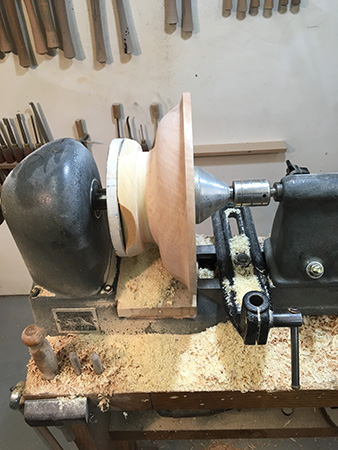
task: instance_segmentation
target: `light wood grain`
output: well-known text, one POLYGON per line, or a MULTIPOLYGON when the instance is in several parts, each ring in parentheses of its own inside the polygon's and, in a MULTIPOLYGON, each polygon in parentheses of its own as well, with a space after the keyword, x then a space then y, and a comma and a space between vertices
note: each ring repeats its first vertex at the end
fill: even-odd
POLYGON ((161 261, 157 246, 149 246, 141 255, 131 258, 123 258, 121 262, 120 274, 116 297, 117 305, 117 310, 119 317, 138 318, 156 318, 160 319, 167 318, 194 318, 197 313, 196 295, 191 296, 185 286, 176 280, 165 270, 161 261))
POLYGON ((182 96, 180 104, 164 116, 159 125, 154 148, 150 153, 147 177, 146 204, 150 230, 155 241, 159 247, 163 263, 168 272, 187 286, 191 295, 196 293, 196 259, 194 181, 192 126, 190 94, 186 93, 182 96))
POLYGON ((285 141, 269 141, 267 142, 241 143, 225 144, 196 145, 194 147, 194 157, 196 158, 200 157, 221 156, 247 155, 254 154, 274 154, 285 153, 287 149, 285 141))
POLYGON ((31 26, 32 33, 35 45, 35 49, 38 54, 46 54, 48 51, 44 36, 41 29, 32 0, 24 0, 25 5, 31 26))
MULTIPOLYGON (((196 294, 195 216, 193 152, 190 95, 184 93, 180 104, 165 115, 159 124, 154 148, 149 152, 143 152, 139 144, 135 141, 128 139, 121 140, 121 150, 119 150, 117 195, 122 218, 125 247, 121 255, 134 256, 140 253, 148 243, 156 242, 160 250, 163 265, 174 278, 180 281, 188 287, 190 294, 196 294)), ((111 229, 112 239, 118 238, 118 247, 121 247, 120 239, 115 236, 115 231, 111 229)), ((108 199, 108 218, 110 215, 110 199, 108 199)), ((116 215, 112 211, 112 218, 116 215)))

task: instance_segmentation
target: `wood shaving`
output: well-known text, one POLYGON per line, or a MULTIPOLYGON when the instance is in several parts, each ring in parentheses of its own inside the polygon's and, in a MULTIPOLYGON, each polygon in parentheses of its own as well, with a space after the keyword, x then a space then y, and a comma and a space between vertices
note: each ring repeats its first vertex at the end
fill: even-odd
POLYGON ((234 270, 234 276, 232 280, 224 279, 222 282, 222 286, 227 296, 229 296, 232 289, 235 293, 237 302, 241 305, 245 294, 250 291, 259 291, 261 290, 258 279, 254 273, 254 268, 252 264, 247 267, 242 267, 234 263, 236 255, 240 253, 246 253, 250 255, 250 243, 248 237, 244 233, 233 237, 229 240, 230 252, 234 270))
POLYGON ((198 278, 201 279, 213 279, 214 277, 214 271, 207 268, 199 268, 198 271, 198 278))
POLYGON ((188 305, 191 298, 187 290, 182 283, 173 278, 164 267, 157 246, 151 246, 140 255, 130 258, 124 258, 121 264, 121 273, 118 286, 117 297, 117 301, 120 306, 123 302, 123 309, 130 308, 160 308, 164 306, 172 306, 175 301, 176 294, 179 292, 189 298, 188 305))
POLYGON ((214 245, 214 238, 213 236, 209 236, 202 234, 196 234, 196 245, 214 245))
MULTIPOLYGON (((45 394, 58 396, 69 395, 101 396, 103 403, 115 393, 186 391, 239 391, 243 392, 261 390, 271 391, 290 390, 291 381, 290 336, 289 328, 271 328, 267 346, 245 346, 242 340, 230 323, 221 323, 195 335, 150 334, 128 335, 73 335, 53 337, 48 338, 59 360, 59 372, 53 380, 43 380, 33 360, 28 363, 28 372, 24 395, 35 396, 45 394), (70 364, 68 356, 71 351, 76 351, 82 364, 82 374, 76 377, 70 364), (92 352, 98 352, 105 371, 100 375, 95 375, 89 357, 92 352)), ((300 330, 300 369, 301 385, 303 389, 338 389, 338 343, 336 337, 338 326, 338 317, 337 316, 304 317, 304 325, 300 330)))

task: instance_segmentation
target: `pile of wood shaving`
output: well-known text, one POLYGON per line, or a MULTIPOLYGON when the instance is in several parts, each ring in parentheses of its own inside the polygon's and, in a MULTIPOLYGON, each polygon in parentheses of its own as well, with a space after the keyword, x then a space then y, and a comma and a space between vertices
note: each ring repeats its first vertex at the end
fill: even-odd
POLYGON ((179 297, 184 296, 188 298, 188 305, 190 300, 189 293, 182 283, 173 278, 164 267, 157 246, 150 246, 141 255, 130 258, 124 258, 122 262, 117 294, 117 303, 123 303, 123 309, 136 307, 141 308, 160 308, 166 306, 171 306, 174 304, 176 295, 179 291, 179 297))
POLYGON ((241 305, 245 294, 250 291, 260 291, 261 289, 258 279, 254 273, 254 268, 252 264, 247 267, 242 267, 234 263, 236 255, 240 253, 246 253, 250 256, 250 243, 248 237, 243 234, 232 237, 229 241, 230 253, 234 270, 234 275, 233 280, 223 279, 222 286, 227 296, 229 296, 232 289, 235 294, 237 302, 241 305))
MULTIPOLYGON (((29 361, 25 395, 33 395, 46 394, 58 396, 67 395, 77 395, 109 397, 115 393, 221 390, 235 391, 276 390, 290 390, 291 369, 289 329, 271 329, 267 346, 245 346, 242 340, 230 323, 222 323, 195 335, 148 334, 130 335, 73 335, 49 338, 60 362, 59 373, 52 381, 43 380, 34 362, 29 361), (105 371, 100 376, 94 373, 88 356, 93 352, 99 353, 105 371), (71 368, 68 356, 71 351, 77 351, 82 365, 82 374, 77 377, 71 368)), ((305 318, 304 325, 300 330, 300 372, 302 389, 338 389, 338 317, 321 316, 305 318)))
POLYGON ((196 234, 196 245, 214 245, 214 238, 215 237, 202 234, 196 234))

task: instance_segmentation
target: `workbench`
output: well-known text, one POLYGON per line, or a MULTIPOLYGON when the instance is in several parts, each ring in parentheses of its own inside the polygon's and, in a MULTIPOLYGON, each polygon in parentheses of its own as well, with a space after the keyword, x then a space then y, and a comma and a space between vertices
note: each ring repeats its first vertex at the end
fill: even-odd
POLYGON ((112 448, 112 440, 116 449, 136 449, 136 440, 222 438, 254 438, 311 437, 338 436, 338 428, 326 417, 331 408, 338 405, 337 337, 336 332, 338 319, 334 317, 305 318, 305 327, 300 333, 300 345, 301 390, 290 390, 290 364, 288 360, 289 343, 287 329, 271 329, 268 346, 245 347, 230 323, 221 324, 194 335, 141 334, 135 335, 81 335, 49 338, 55 352, 63 361, 59 374, 51 381, 42 380, 33 362, 29 363, 26 384, 20 404, 32 400, 36 401, 36 408, 41 410, 43 403, 54 397, 58 410, 62 409, 65 399, 70 403, 80 397, 89 399, 89 423, 64 422, 70 424, 72 437, 80 450, 112 448), (105 371, 99 376, 93 374, 85 354, 80 350, 86 348, 89 352, 94 348, 98 349, 105 371), (75 348, 83 362, 82 374, 77 378, 72 372, 65 353, 75 348), (211 345, 216 334, 220 345, 211 345), (114 349, 109 357, 107 347, 114 349), (166 354, 168 348, 172 348, 170 355, 166 354), (279 364, 275 367, 273 362, 278 360, 279 364), (184 361, 182 365, 173 361, 184 361), (161 341, 157 347, 154 341, 161 341), (206 352, 202 348, 205 341, 206 352), (166 365, 171 360, 171 367, 166 365))

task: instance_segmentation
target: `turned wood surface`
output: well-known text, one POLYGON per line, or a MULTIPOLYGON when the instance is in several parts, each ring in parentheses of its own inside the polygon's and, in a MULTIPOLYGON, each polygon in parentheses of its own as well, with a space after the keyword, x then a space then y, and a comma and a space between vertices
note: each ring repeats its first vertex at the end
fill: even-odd
POLYGON ((184 92, 180 104, 167 113, 160 122, 157 133, 155 145, 149 156, 149 165, 146 186, 146 202, 150 231, 155 241, 159 247, 162 260, 164 266, 172 276, 182 282, 188 287, 190 294, 195 294, 197 282, 196 273, 195 213, 193 149, 191 109, 190 94, 184 92))

